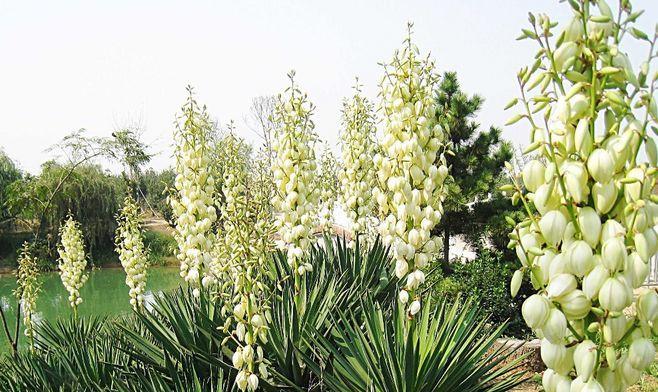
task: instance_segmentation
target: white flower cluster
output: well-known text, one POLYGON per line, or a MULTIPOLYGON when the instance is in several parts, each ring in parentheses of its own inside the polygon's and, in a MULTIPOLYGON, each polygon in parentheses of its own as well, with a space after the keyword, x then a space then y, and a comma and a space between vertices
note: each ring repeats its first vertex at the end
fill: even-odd
POLYGON ((243 140, 230 133, 221 142, 224 169, 223 194, 225 200, 221 207, 223 230, 223 256, 222 265, 226 267, 223 272, 231 286, 228 303, 232 306, 226 328, 232 327, 232 334, 239 345, 232 356, 233 365, 238 371, 235 382, 241 390, 253 391, 257 389, 260 378, 268 379, 269 375, 261 344, 267 342, 267 322, 269 318, 265 287, 262 282, 271 232, 269 194, 264 192, 263 184, 250 176, 250 163, 248 157, 241 153, 246 149, 243 140))
POLYGON ((88 276, 84 273, 87 263, 84 247, 83 237, 78 223, 70 216, 60 228, 60 244, 58 248, 60 259, 59 263, 60 275, 63 284, 69 293, 68 301, 73 309, 75 314, 77 314, 77 306, 83 302, 80 296, 80 290, 86 281, 88 276))
POLYGON ((311 119, 313 108, 306 95, 300 91, 294 81, 294 74, 290 73, 291 85, 283 94, 278 96, 274 114, 275 130, 275 139, 272 146, 275 155, 272 169, 276 190, 273 202, 275 209, 278 213, 275 220, 275 226, 281 238, 276 242, 280 249, 286 251, 288 263, 293 267, 298 275, 302 275, 313 267, 307 263, 301 263, 304 253, 312 243, 313 232, 317 224, 319 191, 315 186, 315 179, 317 168, 316 158, 314 149, 317 137, 314 131, 314 125, 311 119))
MULTIPOLYGON (((396 52, 393 60, 386 68, 386 73, 382 81, 382 100, 381 109, 384 115, 383 130, 379 140, 380 153, 374 157, 374 163, 377 168, 378 187, 374 193, 378 205, 381 222, 380 230, 384 243, 392 247, 395 259, 395 275, 400 279, 407 278, 399 297, 401 302, 406 303, 425 279, 424 269, 439 249, 440 239, 430 232, 440 220, 443 212, 442 203, 444 195, 443 185, 448 173, 443 152, 445 148, 446 134, 443 129, 435 120, 434 90, 437 79, 432 61, 420 58, 417 48, 408 37, 402 49, 396 52)), ((419 298, 413 296, 409 311, 413 316, 420 310, 419 298)))
POLYGON ((376 141, 376 131, 373 104, 366 98, 362 96, 360 88, 357 82, 353 97, 343 102, 342 117, 343 128, 340 134, 342 153, 343 168, 339 173, 339 178, 341 185, 341 200, 350 221, 351 228, 355 237, 361 234, 368 233, 370 221, 372 217, 374 205, 373 190, 377 185, 376 172, 373 160, 377 150, 376 141))
POLYGON ((129 288, 130 303, 135 310, 139 309, 143 306, 147 275, 148 261, 142 237, 140 214, 139 208, 132 197, 126 197, 124 201, 124 205, 118 216, 118 225, 115 238, 117 252, 122 266, 126 273, 126 279, 125 281, 129 288))
POLYGON ((212 227, 217 219, 217 213, 214 205, 215 181, 211 173, 208 146, 208 136, 211 125, 204 108, 200 109, 194 99, 191 88, 188 88, 189 98, 183 109, 183 118, 179 121, 174 135, 175 143, 176 169, 175 187, 177 192, 177 198, 169 198, 176 220, 176 231, 175 236, 178 246, 177 258, 180 262, 180 273, 184 280, 194 288, 194 294, 199 295, 199 286, 205 287, 216 281, 210 270, 213 259, 212 254, 215 238, 212 227))
POLYGON ((30 341, 30 343, 33 347, 34 330, 33 317, 36 312, 36 302, 41 285, 38 279, 39 271, 37 265, 37 260, 30 254, 29 245, 24 243, 18 259, 18 268, 16 272, 17 280, 17 288, 15 291, 15 295, 21 303, 21 309, 23 313, 23 323, 25 327, 24 334, 30 341))
MULTIPOLYGON (((502 189, 513 193, 513 203, 522 203, 529 217, 515 226, 510 245, 515 248, 522 267, 512 278, 511 291, 515 295, 526 273, 537 292, 524 302, 521 312, 525 320, 541 339, 541 357, 548 368, 542 382, 546 391, 621 391, 637 382, 655 357, 653 340, 658 332, 658 293, 644 289, 634 300, 634 290, 641 286, 648 274, 648 261, 657 251, 658 199, 652 194, 657 176, 655 143, 649 132, 658 119, 655 97, 656 77, 647 83, 648 66, 654 54, 636 75, 618 44, 624 31, 631 31, 642 40, 647 36, 630 26, 634 18, 624 16, 621 26, 613 21, 617 18, 603 0, 599 0, 596 8, 588 2, 571 3, 576 15, 561 34, 552 32, 554 25, 547 16, 531 17, 533 30, 525 30, 524 37, 538 40, 543 48, 534 67, 520 70, 518 78, 522 93, 521 99, 511 101, 508 108, 522 102, 525 112, 512 118, 509 123, 527 118, 532 130, 532 142, 525 153, 535 153, 535 159, 528 162, 513 183, 502 189), (648 161, 640 163, 638 153, 644 144, 648 161), (554 51, 548 43, 551 36, 560 37, 554 51), (540 91, 533 99, 525 96, 538 85, 540 91), (644 108, 641 114, 633 108, 644 108)), ((620 14, 632 12, 629 4, 620 14)))
POLYGON ((326 233, 331 233, 333 226, 333 218, 337 196, 339 183, 338 181, 339 165, 333 154, 328 146, 324 146, 320 158, 319 172, 317 176, 318 183, 317 186, 320 192, 318 207, 319 215, 319 226, 322 231, 326 233))

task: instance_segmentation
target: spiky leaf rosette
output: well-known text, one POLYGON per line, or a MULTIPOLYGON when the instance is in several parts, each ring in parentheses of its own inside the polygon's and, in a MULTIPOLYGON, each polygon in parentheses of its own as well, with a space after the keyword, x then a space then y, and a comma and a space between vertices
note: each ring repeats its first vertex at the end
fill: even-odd
POLYGON ((510 246, 515 248, 522 266, 512 278, 512 295, 517 291, 524 275, 528 275, 537 293, 526 300, 522 308, 523 317, 542 339, 542 358, 549 369, 544 374, 544 388, 548 391, 565 390, 620 391, 635 383, 654 358, 655 350, 652 340, 658 330, 658 296, 655 291, 643 290, 635 300, 633 291, 641 286, 648 273, 648 261, 658 251, 657 237, 654 227, 658 222, 658 201, 652 193, 656 182, 656 147, 651 131, 656 132, 657 111, 655 94, 656 78, 648 79, 649 67, 656 56, 655 47, 658 31, 650 38, 633 25, 640 13, 634 11, 629 1, 620 2, 621 9, 614 13, 604 0, 592 1, 569 1, 574 16, 562 29, 546 15, 530 16, 531 29, 524 30, 521 37, 535 40, 540 47, 533 65, 522 69, 517 76, 522 95, 507 106, 521 105, 522 111, 507 122, 528 121, 532 141, 525 152, 534 156, 503 190, 510 192, 514 203, 522 203, 528 215, 527 219, 515 225, 510 246), (650 45, 650 54, 638 69, 632 67, 622 41, 631 36, 650 45))
POLYGON ((401 49, 396 51, 392 61, 385 65, 385 73, 381 85, 381 109, 383 116, 383 130, 379 142, 380 153, 373 159, 377 169, 378 187, 375 192, 381 221, 380 230, 384 243, 392 247, 396 264, 395 275, 400 279, 406 279, 399 299, 404 303, 412 302, 408 309, 412 315, 420 311, 420 302, 414 291, 425 281, 424 270, 439 248, 440 240, 431 234, 432 229, 440 220, 443 212, 442 203, 444 196, 444 181, 448 174, 444 155, 446 136, 444 129, 435 120, 435 102, 433 94, 437 78, 432 60, 421 57, 409 35, 401 49))
POLYGON ((116 252, 118 253, 121 264, 126 274, 126 279, 125 281, 129 288, 130 303, 135 310, 140 309, 143 305, 146 285, 148 264, 147 255, 143 241, 139 206, 135 202, 131 197, 124 198, 124 205, 117 217, 118 225, 115 238, 116 252))

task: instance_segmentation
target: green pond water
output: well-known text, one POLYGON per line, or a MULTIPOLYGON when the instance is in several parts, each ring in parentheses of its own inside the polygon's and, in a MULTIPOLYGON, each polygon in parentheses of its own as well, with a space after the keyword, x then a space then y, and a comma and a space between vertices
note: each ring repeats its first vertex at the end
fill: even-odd
MULTIPOLYGON (((129 302, 128 287, 125 283, 125 273, 120 267, 88 271, 89 277, 81 291, 82 302, 77 309, 80 316, 112 316, 132 311, 129 302)), ((37 323, 42 320, 54 321, 60 318, 68 318, 72 314, 72 310, 68 303, 68 294, 62 284, 58 272, 41 274, 40 280, 42 284, 37 303, 37 313, 34 318, 37 323)), ((178 273, 178 268, 172 267, 153 267, 148 271, 146 301, 151 301, 156 293, 177 288, 182 281, 178 273)), ((8 317, 10 330, 13 335, 16 313, 16 300, 13 292, 16 287, 16 280, 14 275, 2 275, 0 279, 0 304, 8 317)), ((5 352, 9 350, 4 330, 0 329, 0 352, 5 352)), ((19 341, 25 343, 24 335, 19 341)), ((23 329, 21 325, 21 334, 23 329)))

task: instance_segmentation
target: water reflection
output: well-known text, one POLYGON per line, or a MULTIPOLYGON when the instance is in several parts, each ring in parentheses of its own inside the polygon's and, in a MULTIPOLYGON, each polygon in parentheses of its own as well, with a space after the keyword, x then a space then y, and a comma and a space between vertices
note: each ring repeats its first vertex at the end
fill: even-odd
MULTIPOLYGON (((129 301, 128 287, 125 283, 125 273, 119 268, 90 271, 88 280, 81 290, 82 304, 78 306, 78 311, 81 316, 110 316, 130 312, 131 308, 129 301)), ((53 321, 59 318, 72 316, 72 311, 67 301, 68 295, 57 273, 46 273, 39 278, 42 284, 37 303, 37 312, 34 316, 35 324, 45 320, 53 321)), ((145 294, 145 301, 147 309, 151 309, 155 294, 178 287, 181 281, 177 268, 156 267, 150 270, 147 280, 147 290, 145 294)), ((13 292, 16 287, 15 277, 11 275, 0 276, 0 303, 10 323, 10 329, 13 331, 17 301, 13 292)), ((0 334, 0 351, 4 352, 8 348, 4 332, 0 334)))

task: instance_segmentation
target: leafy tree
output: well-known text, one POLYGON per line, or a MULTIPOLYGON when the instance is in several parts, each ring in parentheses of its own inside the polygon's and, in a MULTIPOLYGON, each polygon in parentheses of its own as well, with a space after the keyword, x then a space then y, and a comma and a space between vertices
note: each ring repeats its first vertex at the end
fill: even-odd
POLYGON ((170 205, 166 200, 173 188, 176 175, 173 169, 169 168, 159 171, 149 168, 140 175, 140 193, 144 195, 144 199, 148 207, 154 215, 158 215, 173 225, 173 213, 170 205))
POLYGON ((512 156, 512 149, 509 143, 502 140, 500 128, 490 127, 488 131, 480 130, 480 125, 474 118, 483 103, 483 99, 477 95, 470 96, 461 90, 456 73, 446 71, 438 88, 436 98, 438 106, 436 113, 439 123, 448 130, 453 154, 446 157, 452 179, 447 180, 448 192, 444 205, 445 213, 436 231, 442 233, 444 240, 442 266, 444 270, 449 269, 449 237, 460 234, 479 240, 486 225, 501 219, 502 212, 511 208, 511 203, 502 200, 502 196, 495 191, 505 164, 512 156))
POLYGON ((13 182, 18 180, 23 176, 15 164, 6 154, 1 148, 0 150, 0 230, 7 223, 12 221, 11 216, 7 208, 8 188, 13 182))
POLYGON ((31 226, 34 233, 43 233, 43 237, 36 237, 37 242, 45 242, 46 248, 53 251, 59 225, 70 212, 80 222, 90 251, 101 248, 112 249, 115 226, 114 215, 119 208, 125 191, 124 183, 119 178, 104 171, 99 165, 86 164, 78 165, 73 168, 69 165, 60 164, 53 161, 48 161, 42 165, 42 170, 39 176, 27 176, 22 180, 14 182, 10 188, 9 208, 13 215, 18 217, 31 226))
MULTIPOLYGON (((140 192, 139 183, 141 176, 141 168, 151 160, 152 155, 148 153, 146 145, 140 140, 141 132, 140 128, 123 128, 112 133, 113 139, 110 140, 108 152, 110 157, 120 162, 124 168, 123 176, 129 187, 134 194, 140 192)), ((135 198, 141 195, 135 194, 135 198)))

